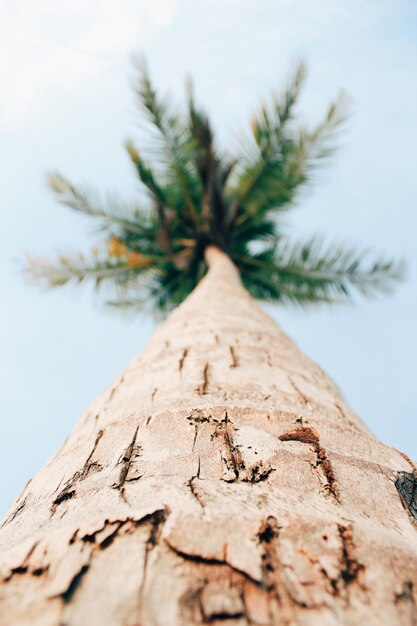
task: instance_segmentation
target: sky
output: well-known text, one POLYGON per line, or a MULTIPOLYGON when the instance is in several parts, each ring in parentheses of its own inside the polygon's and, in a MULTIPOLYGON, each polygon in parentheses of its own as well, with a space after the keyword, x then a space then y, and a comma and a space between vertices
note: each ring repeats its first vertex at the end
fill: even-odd
POLYGON ((157 85, 181 101, 187 76, 193 75, 197 97, 207 106, 224 148, 233 147, 261 98, 282 85, 292 64, 301 57, 308 62, 309 76, 300 110, 307 120, 315 121, 341 87, 349 94, 354 111, 339 155, 288 219, 288 232, 300 236, 317 232, 338 240, 347 240, 408 261, 408 279, 391 298, 309 313, 276 307, 267 309, 304 352, 317 361, 336 381, 355 410, 381 440, 417 458, 417 210, 416 142, 417 138, 417 6, 414 0, 120 0, 0 1, 0 282, 0 513, 5 510, 27 482, 61 444, 89 403, 147 342, 156 322, 141 315, 129 320, 103 310, 99 298, 90 291, 73 289, 45 294, 29 284, 21 272, 27 252, 50 255, 63 250, 89 249, 94 241, 92 223, 57 205, 44 184, 47 171, 58 170, 77 183, 87 182, 101 190, 113 191, 132 199, 138 187, 123 147, 125 139, 138 137, 139 120, 133 90, 135 75, 132 58, 145 55, 157 85))

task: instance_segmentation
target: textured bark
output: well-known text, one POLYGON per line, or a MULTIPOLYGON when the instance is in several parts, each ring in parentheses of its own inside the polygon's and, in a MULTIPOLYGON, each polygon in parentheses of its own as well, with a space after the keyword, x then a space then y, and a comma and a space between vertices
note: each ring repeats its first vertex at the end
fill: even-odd
POLYGON ((317 365, 305 357, 243 289, 234 266, 220 251, 209 249, 210 271, 194 292, 156 332, 144 352, 127 367, 112 386, 93 403, 61 449, 26 487, 5 517, 0 532, 0 625, 5 626, 190 626, 201 624, 254 625, 415 625, 417 580, 417 473, 408 457, 376 440, 349 407, 334 384, 317 365))

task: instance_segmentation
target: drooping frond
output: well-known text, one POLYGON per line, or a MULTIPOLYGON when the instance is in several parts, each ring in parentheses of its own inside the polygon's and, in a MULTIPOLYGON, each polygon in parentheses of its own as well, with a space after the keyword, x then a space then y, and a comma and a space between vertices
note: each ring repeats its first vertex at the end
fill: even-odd
POLYGON ((86 188, 76 187, 69 182, 68 180, 58 173, 51 173, 48 177, 48 184, 60 203, 76 211, 92 217, 97 218, 102 228, 107 229, 118 227, 138 237, 148 237, 151 217, 149 210, 140 209, 138 206, 131 206, 112 197, 108 197, 106 202, 102 201, 97 194, 86 188))
POLYGON ((404 277, 405 267, 403 262, 393 262, 383 258, 372 260, 367 250, 359 250, 341 245, 325 245, 324 240, 318 237, 314 237, 305 242, 290 243, 280 239, 276 245, 259 254, 248 258, 242 257, 237 259, 247 267, 249 287, 254 283, 260 283, 263 289, 270 292, 270 299, 275 300, 286 301, 304 306, 322 303, 337 303, 352 301, 355 291, 369 297, 390 293, 397 282, 404 277))
POLYGON ((30 256, 26 266, 26 270, 29 276, 42 286, 47 289, 72 283, 81 283, 87 281, 92 281, 97 289, 104 283, 110 283, 110 285, 124 288, 138 283, 138 278, 147 273, 157 265, 155 260, 133 251, 128 250, 125 244, 118 242, 114 237, 108 244, 107 250, 93 249, 92 253, 88 255, 79 254, 70 256, 62 254, 53 262, 48 259, 30 256))
POLYGON ((341 246, 325 246, 322 240, 314 238, 304 243, 288 243, 282 230, 281 213, 292 207, 320 167, 328 162, 338 144, 339 135, 347 116, 346 99, 341 95, 328 107, 322 120, 312 128, 302 124, 297 117, 297 108, 305 76, 305 66, 299 63, 282 94, 274 94, 264 102, 252 120, 249 136, 242 140, 237 154, 227 156, 219 148, 212 122, 206 112, 197 102, 190 84, 186 104, 182 109, 174 106, 171 99, 158 95, 145 65, 140 66, 136 92, 145 118, 148 137, 137 147, 133 141, 127 142, 126 148, 141 185, 142 196, 133 204, 124 203, 114 197, 102 197, 86 188, 75 186, 59 174, 51 174, 49 183, 59 202, 94 219, 104 233, 106 246, 88 257, 62 255, 52 262, 39 258, 30 258, 26 269, 34 281, 45 287, 90 281, 97 286, 115 287, 114 291, 105 289, 114 308, 150 308, 160 312, 169 310, 184 300, 207 271, 204 252, 209 244, 217 245, 233 259, 249 292, 259 299, 305 306, 351 300, 355 292, 367 296, 388 292, 404 276, 403 264, 385 260, 373 260, 363 252, 341 246))

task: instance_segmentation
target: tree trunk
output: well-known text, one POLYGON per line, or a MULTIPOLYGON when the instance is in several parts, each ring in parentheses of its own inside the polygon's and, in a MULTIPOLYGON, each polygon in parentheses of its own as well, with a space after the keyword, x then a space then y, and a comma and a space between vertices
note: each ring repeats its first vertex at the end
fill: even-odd
POLYGON ((26 487, 7 515, 0 530, 0 625, 6 626, 194 626, 199 624, 252 625, 416 625, 417 576, 417 483, 415 467, 406 456, 374 438, 321 369, 302 354, 245 291, 233 263, 216 248, 207 249, 210 271, 193 293, 156 332, 144 352, 127 367, 112 386, 93 403, 61 449, 26 487))

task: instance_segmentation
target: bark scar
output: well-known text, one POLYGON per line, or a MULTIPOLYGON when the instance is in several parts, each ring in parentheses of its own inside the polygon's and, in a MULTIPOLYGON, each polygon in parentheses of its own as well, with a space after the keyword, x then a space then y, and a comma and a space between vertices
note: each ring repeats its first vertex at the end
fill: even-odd
POLYGON ((402 471, 397 474, 395 486, 400 495, 401 501, 404 507, 409 513, 415 524, 417 521, 417 478, 414 472, 413 473, 402 471))
POLYGON ((358 581, 360 575, 366 567, 356 559, 354 555, 354 548, 352 526, 350 525, 346 527, 339 524, 338 526, 338 530, 341 542, 341 546, 342 550, 340 575, 346 586, 358 581))
POLYGON ((2 528, 13 521, 23 510, 26 505, 26 499, 27 498, 23 499, 21 503, 17 505, 17 506, 7 519, 1 524, 0 528, 2 528))
POLYGON ((139 595, 142 596, 144 591, 147 575, 149 556, 151 552, 158 544, 161 536, 162 530, 167 518, 168 512, 166 509, 155 511, 151 517, 151 530, 146 544, 144 560, 144 572, 139 595))
POLYGON ((340 497, 335 474, 331 463, 327 455, 327 451, 320 444, 320 440, 319 435, 312 427, 301 426, 279 436, 280 441, 297 441, 303 443, 310 444, 312 450, 316 455, 316 462, 314 467, 318 472, 322 474, 325 480, 324 488, 327 493, 332 496, 335 501, 340 503, 340 497))
POLYGON ((398 593, 395 594, 394 599, 395 604, 403 602, 409 603, 414 608, 415 604, 413 589, 413 582, 408 580, 404 582, 402 590, 398 593))
POLYGON ((200 466, 200 461, 199 464, 198 471, 197 475, 192 477, 187 483, 194 498, 204 510, 205 506, 200 494, 197 488, 196 487, 195 481, 198 480, 199 476, 200 466))
POLYGON ((271 592, 279 603, 281 602, 281 593, 279 587, 278 573, 281 566, 277 552, 277 545, 280 528, 275 517, 269 515, 266 520, 262 521, 258 534, 258 540, 263 550, 262 557, 262 569, 263 583, 266 589, 271 592))
POLYGON ((237 356, 236 352, 233 346, 231 345, 230 344, 229 348, 231 359, 230 369, 231 368, 235 368, 239 366, 239 360, 237 356))
POLYGON ((64 488, 56 497, 53 501, 51 508, 52 515, 54 515, 59 505, 63 502, 72 498, 76 495, 76 489, 75 487, 77 483, 83 480, 93 471, 101 471, 102 467, 98 462, 91 462, 98 446, 100 440, 104 434, 104 430, 99 430, 98 432, 92 449, 84 464, 83 468, 75 473, 71 479, 67 482, 64 488))
POLYGON ((179 360, 179 370, 181 376, 182 372, 186 358, 188 354, 188 348, 184 348, 184 349, 181 356, 179 360))
POLYGON ((308 404, 310 400, 309 399, 294 382, 291 376, 288 376, 289 381, 291 385, 296 392, 300 397, 304 405, 308 404))
POLYGON ((137 426, 132 439, 128 446, 125 450, 119 462, 122 466, 117 484, 114 487, 120 491, 121 498, 125 500, 124 485, 127 480, 128 473, 133 461, 134 454, 140 452, 140 447, 138 450, 136 447, 136 443, 139 427, 137 426))
POLYGON ((233 424, 229 419, 226 410, 224 418, 216 427, 213 437, 219 437, 223 439, 224 447, 220 454, 226 470, 223 480, 227 482, 245 482, 254 483, 266 480, 274 470, 269 463, 265 463, 261 460, 254 464, 247 467, 240 450, 234 439, 234 434, 235 430, 233 424))
POLYGON ((201 395, 206 395, 208 390, 209 380, 209 364, 210 363, 206 362, 203 371, 203 378, 201 383, 197 389, 197 392, 201 395))

